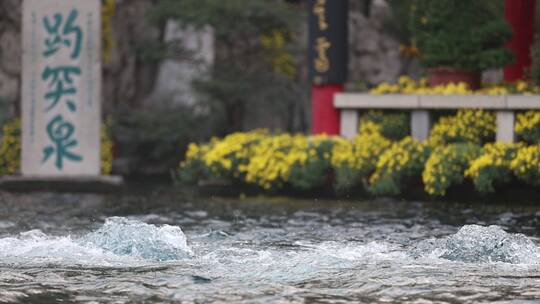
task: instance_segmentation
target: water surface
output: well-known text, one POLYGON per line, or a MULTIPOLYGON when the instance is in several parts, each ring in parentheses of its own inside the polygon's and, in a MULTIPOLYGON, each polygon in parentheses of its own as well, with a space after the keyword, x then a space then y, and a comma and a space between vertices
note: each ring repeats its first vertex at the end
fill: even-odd
POLYGON ((151 189, 113 195, 0 194, 0 303, 207 303, 334 303, 357 302, 461 303, 498 302, 534 303, 540 299, 540 213, 535 204, 450 203, 383 200, 350 202, 280 199, 253 199, 239 200, 213 199, 190 199, 177 192, 151 189))

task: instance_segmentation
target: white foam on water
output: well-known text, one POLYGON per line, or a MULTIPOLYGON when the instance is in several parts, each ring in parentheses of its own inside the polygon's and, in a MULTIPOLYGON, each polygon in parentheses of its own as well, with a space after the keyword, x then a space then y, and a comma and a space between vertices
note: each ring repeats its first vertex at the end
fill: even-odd
POLYGON ((0 221, 0 229, 4 229, 11 228, 16 226, 16 223, 9 221, 0 221))
POLYGON ((404 259, 412 260, 409 256, 395 245, 384 242, 372 242, 365 244, 354 242, 336 242, 332 241, 319 243, 295 242, 293 247, 243 248, 237 247, 236 245, 223 248, 219 248, 199 257, 199 262, 211 272, 206 275, 210 277, 221 277, 234 278, 242 280, 284 282, 299 281, 327 276, 331 277, 349 269, 357 268, 367 264, 375 264, 385 261, 392 261, 392 263, 401 263, 404 259))
POLYGON ((333 242, 324 242, 314 247, 317 253, 322 255, 344 260, 353 261, 362 261, 366 262, 370 261, 391 260, 404 259, 408 257, 395 244, 373 241, 366 244, 333 242))
POLYGON ((61 265, 82 265, 105 266, 130 266, 135 260, 128 257, 123 257, 96 247, 91 247, 83 246, 75 240, 68 236, 59 237, 49 236, 37 229, 22 233, 16 237, 9 237, 0 239, 0 262, 8 264, 12 264, 25 266, 58 264, 61 265))
POLYGON ((437 258, 468 263, 495 263, 528 264, 535 265, 540 264, 540 248, 530 239, 522 234, 514 234, 505 232, 501 227, 495 226, 465 225, 458 232, 445 238, 424 240, 417 244, 411 251, 411 255, 417 258, 437 258))
POLYGON ((193 253, 187 243, 186 237, 179 227, 164 225, 159 227, 124 218, 115 217, 107 219, 104 225, 99 229, 80 238, 76 238, 69 236, 48 236, 39 230, 33 230, 21 233, 15 237, 0 238, 0 263, 23 265, 47 265, 54 264, 65 265, 110 266, 118 267, 146 265, 148 262, 174 260, 192 256, 193 253))
POLYGON ((81 237, 63 236, 50 236, 38 230, 32 230, 15 236, 0 239, 0 263, 7 264, 108 266, 117 267, 146 265, 150 263, 189 259, 215 274, 257 278, 279 278, 284 279, 308 277, 319 272, 329 272, 389 261, 393 264, 422 263, 435 259, 442 261, 455 261, 478 264, 487 263, 503 263, 540 265, 540 249, 525 235, 508 233, 498 226, 485 227, 476 225, 463 226, 457 233, 444 238, 424 240, 407 250, 400 245, 377 241, 366 243, 341 241, 309 242, 296 242, 290 247, 246 245, 233 242, 222 243, 221 238, 212 239, 211 251, 208 247, 196 257, 187 241, 186 236, 179 227, 167 225, 157 226, 128 218, 114 217, 106 219, 102 227, 81 237))
POLYGON ((180 227, 167 225, 157 226, 148 224, 135 220, 119 217, 113 217, 107 219, 102 227, 96 231, 90 233, 79 240, 87 246, 93 246, 104 249, 119 255, 124 255, 159 261, 176 260, 194 255, 191 249, 187 244, 187 239, 180 227))

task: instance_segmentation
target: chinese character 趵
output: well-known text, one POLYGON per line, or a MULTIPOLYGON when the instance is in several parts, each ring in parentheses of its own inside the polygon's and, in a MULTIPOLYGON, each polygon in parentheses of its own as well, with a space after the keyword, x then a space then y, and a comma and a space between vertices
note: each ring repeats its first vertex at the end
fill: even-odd
POLYGON ((73 9, 68 16, 64 24, 63 23, 63 15, 57 13, 52 18, 46 17, 43 18, 43 22, 46 31, 49 36, 45 38, 45 50, 42 54, 46 57, 53 55, 63 46, 70 47, 72 48, 71 59, 75 59, 80 56, 82 39, 83 34, 81 28, 74 24, 78 16, 78 10, 73 9))

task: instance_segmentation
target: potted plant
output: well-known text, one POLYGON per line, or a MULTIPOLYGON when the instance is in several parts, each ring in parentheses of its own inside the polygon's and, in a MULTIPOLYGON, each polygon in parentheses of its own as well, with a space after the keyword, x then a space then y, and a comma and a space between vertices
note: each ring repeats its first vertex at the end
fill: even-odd
POLYGON ((501 14, 497 14, 494 9, 490 9, 493 4, 492 0, 413 0, 411 7, 411 18, 409 24, 414 43, 419 48, 421 64, 428 69, 428 81, 431 86, 460 82, 466 82, 472 90, 480 88, 481 72, 484 70, 502 67, 514 61, 514 54, 503 46, 511 38, 512 32, 511 28, 505 21, 501 14))

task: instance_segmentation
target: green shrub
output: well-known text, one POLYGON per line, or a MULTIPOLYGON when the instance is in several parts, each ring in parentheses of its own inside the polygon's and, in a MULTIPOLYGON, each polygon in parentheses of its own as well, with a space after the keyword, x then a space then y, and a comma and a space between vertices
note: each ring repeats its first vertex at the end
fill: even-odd
POLYGON ((410 130, 409 117, 408 113, 400 112, 391 113, 387 113, 382 111, 371 110, 362 115, 360 118, 361 125, 367 122, 371 122, 379 126, 381 135, 389 139, 394 140, 400 140, 404 138, 410 134, 410 130))
POLYGON ((198 158, 189 161, 189 162, 182 163, 182 167, 178 172, 177 178, 183 183, 190 185, 195 185, 199 182, 207 179, 212 178, 212 172, 210 168, 199 158, 198 158))
POLYGON ((381 155, 377 163, 375 172, 370 178, 370 182, 369 191, 376 195, 399 195, 402 191, 405 184, 408 180, 421 176, 424 165, 430 153, 430 148, 425 144, 415 140, 410 137, 407 137, 399 142, 395 143, 381 155))
POLYGON ((342 165, 334 169, 334 182, 333 186, 336 193, 340 194, 347 193, 355 189, 363 189, 362 178, 360 171, 352 167, 346 165, 342 165))
POLYGON ((482 147, 472 143, 457 143, 439 147, 434 149, 426 163, 422 176, 425 191, 431 195, 444 196, 451 185, 458 185, 462 183, 464 179, 464 172, 469 166, 470 161, 478 157, 482 147))
POLYGON ((531 146, 525 146, 521 147, 517 150, 516 157, 511 161, 510 166, 515 176, 520 180, 528 184, 535 186, 540 186, 540 145, 533 145, 531 146))
POLYGON ((515 131, 517 136, 521 137, 521 138, 530 143, 540 143, 540 111, 529 111, 517 114, 516 117, 515 131))
POLYGON ((114 114, 114 121, 111 134, 116 138, 118 158, 129 160, 126 174, 130 174, 134 177, 141 176, 161 176, 169 179, 171 168, 175 168, 181 160, 190 142, 199 141, 209 138, 213 131, 211 121, 214 117, 210 114, 201 112, 186 106, 153 106, 142 110, 129 110, 129 115, 125 115, 124 109, 114 114))
POLYGON ((470 167, 465 171, 465 176, 471 178, 477 191, 481 193, 490 193, 495 191, 495 186, 511 181, 512 175, 511 162, 516 156, 517 150, 523 146, 522 144, 490 143, 483 147, 481 155, 477 158, 470 162, 470 167))
POLYGON ((314 140, 309 142, 307 148, 307 152, 309 156, 303 164, 299 162, 295 162, 291 169, 289 181, 294 188, 304 191, 316 189, 325 187, 328 183, 331 171, 331 156, 333 145, 333 141, 330 139, 323 139, 321 140, 314 140))
POLYGON ((420 62, 428 68, 437 67, 447 67, 475 71, 480 71, 488 69, 502 67, 512 62, 514 56, 504 45, 512 36, 511 28, 501 16, 494 14, 492 10, 488 9, 492 0, 477 0, 473 1, 453 0, 414 0, 409 24, 413 38, 421 52, 420 62))
POLYGON ((392 142, 380 134, 380 126, 370 121, 363 123, 359 134, 352 140, 339 140, 335 142, 332 153, 332 164, 335 175, 334 187, 336 191, 341 193, 350 191, 357 187, 363 187, 367 182, 367 178, 372 174, 376 167, 377 162, 380 156, 392 143, 392 142))

